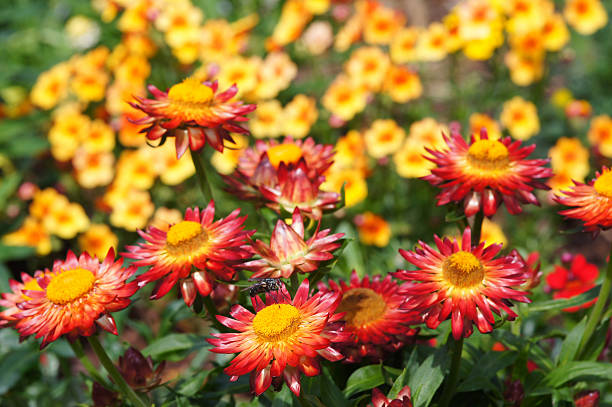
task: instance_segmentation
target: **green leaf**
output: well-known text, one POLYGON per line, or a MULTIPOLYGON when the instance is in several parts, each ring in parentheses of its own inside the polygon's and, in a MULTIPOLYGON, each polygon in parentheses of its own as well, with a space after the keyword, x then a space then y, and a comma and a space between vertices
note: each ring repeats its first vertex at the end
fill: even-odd
POLYGON ((0 395, 4 394, 8 391, 20 380, 24 373, 36 363, 39 355, 39 353, 30 347, 25 346, 16 349, 0 359, 0 395))
POLYGON ((0 262, 4 262, 10 260, 22 259, 33 256, 35 253, 35 248, 27 246, 9 246, 0 244, 0 262))
POLYGON ((203 386, 206 379, 210 374, 213 370, 204 370, 191 377, 186 380, 179 385, 176 391, 181 394, 188 397, 194 396, 203 386))
POLYGON ((349 403, 347 399, 340 389, 335 383, 331 374, 328 368, 324 366, 323 370, 323 374, 321 375, 320 390, 321 398, 325 405, 330 406, 344 407, 348 407, 349 403))
POLYGON ((13 194, 18 187, 22 177, 20 173, 16 172, 4 177, 0 183, 0 209, 4 208, 7 202, 9 197, 13 194))
POLYGON ((587 317, 585 316, 569 333, 564 340, 559 354, 557 360, 557 365, 562 365, 574 359, 578 350, 584 331, 585 326, 587 321, 587 317))
POLYGON ((158 339, 142 350, 143 355, 150 356, 155 359, 166 360, 177 360, 183 357, 186 351, 191 351, 208 345, 203 339, 202 337, 194 334, 170 334, 158 339))
POLYGON ((424 362, 414 371, 410 378, 409 383, 411 390, 414 407, 429 406, 432 399, 443 381, 446 372, 448 368, 448 349, 444 347, 438 349, 435 353, 426 358, 424 362))
POLYGON ((409 376, 408 374, 409 370, 413 370, 417 360, 416 347, 412 352, 406 364, 404 369, 394 382, 390 390, 387 395, 388 398, 392 400, 396 398, 400 391, 408 384, 409 380, 409 376))
POLYGON ((548 355, 542 349, 537 343, 528 340, 522 337, 517 336, 508 331, 502 330, 495 330, 491 333, 493 337, 512 350, 523 351, 527 348, 529 357, 531 359, 539 366, 547 370, 552 369, 553 365, 552 361, 548 355))
POLYGON ((570 381, 609 381, 612 376, 612 364, 605 362, 598 362, 574 361, 558 367, 550 372, 546 377, 548 384, 553 387, 557 388, 570 381))
POLYGON ((359 392, 369 390, 380 385, 384 384, 384 378, 381 365, 368 365, 360 368, 354 371, 347 380, 347 384, 344 393, 347 397, 359 392))
POLYGON ((292 400, 292 393, 288 386, 284 386, 280 392, 274 393, 274 398, 271 407, 291 407, 293 403, 292 400))
POLYGON ((493 381, 496 377, 496 373, 500 370, 514 363, 518 356, 517 352, 488 352, 482 355, 482 357, 475 361, 471 370, 466 379, 462 382, 458 388, 458 392, 467 392, 481 389, 495 391, 497 388, 493 381))
POLYGON ((551 300, 533 303, 527 307, 529 313, 535 312, 552 311, 558 311, 570 307, 582 305, 596 298, 599 294, 601 285, 594 287, 588 291, 577 296, 567 299, 551 300))

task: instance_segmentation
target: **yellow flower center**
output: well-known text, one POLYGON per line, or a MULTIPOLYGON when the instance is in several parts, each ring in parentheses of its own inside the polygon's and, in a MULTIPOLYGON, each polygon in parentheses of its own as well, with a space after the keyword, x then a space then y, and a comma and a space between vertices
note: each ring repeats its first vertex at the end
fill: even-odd
POLYGON ((256 334, 262 339, 269 342, 277 342, 286 339, 296 331, 301 321, 301 315, 298 309, 291 305, 287 304, 273 304, 259 311, 255 316, 253 320, 253 328, 256 334))
POLYGON ((464 251, 459 251, 449 256, 443 263, 443 276, 453 286, 461 288, 468 288, 481 283, 485 275, 484 268, 481 262, 472 253, 464 251))
POLYGON ((186 78, 184 81, 171 87, 168 93, 168 97, 173 101, 191 104, 207 104, 213 97, 213 92, 211 88, 202 83, 197 78, 186 78))
POLYGON ((367 288, 352 288, 345 292, 342 300, 336 312, 346 312, 344 319, 349 326, 356 327, 361 327, 379 319, 385 311, 387 305, 382 296, 371 289, 367 288))
MULTIPOLYGON (((43 290, 38 283, 37 278, 33 278, 24 283, 22 290, 39 291, 43 291, 43 290)), ((30 300, 32 298, 22 293, 22 297, 26 300, 30 300)))
POLYGON ((89 270, 81 268, 68 270, 53 276, 49 284, 46 289, 47 298, 54 303, 60 305, 64 305, 82 297, 86 294, 93 288, 95 280, 94 274, 89 270))
POLYGON ((268 158, 271 164, 277 169, 282 161, 286 164, 297 163, 302 156, 302 150, 297 145, 293 144, 286 143, 270 147, 267 151, 268 158))
POLYGON ((594 183, 594 187, 597 192, 598 193, 608 198, 612 198, 612 171, 609 171, 602 174, 598 177, 594 183))
POLYGON ((476 168, 484 170, 497 170, 506 168, 509 162, 509 154, 508 150, 504 144, 496 140, 483 139, 475 142, 469 147, 467 158, 469 163, 476 168))
POLYGON ((170 227, 167 233, 166 240, 167 246, 170 251, 174 253, 180 252, 191 251, 196 249, 206 242, 207 238, 207 235, 199 222, 191 221, 182 221, 170 227))

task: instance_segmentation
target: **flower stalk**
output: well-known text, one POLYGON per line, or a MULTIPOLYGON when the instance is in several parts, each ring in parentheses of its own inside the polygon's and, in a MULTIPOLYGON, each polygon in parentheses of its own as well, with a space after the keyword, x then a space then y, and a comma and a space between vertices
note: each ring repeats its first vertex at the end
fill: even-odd
POLYGON ((462 337, 456 341, 451 335, 448 339, 452 341, 452 359, 450 371, 447 382, 440 400, 439 407, 448 407, 456 389, 459 379, 459 374, 464 338, 462 337))
POLYGON ((213 196, 210 184, 208 179, 206 173, 204 166, 204 162, 200 152, 194 151, 191 154, 192 159, 195 168, 199 186, 205 198, 206 202, 213 200, 213 196))
POLYGON ((591 337, 600 321, 602 313, 609 297, 612 286, 612 245, 611 245, 609 258, 607 268, 598 298, 589 315, 587 322, 579 347, 577 354, 579 358, 583 357, 586 350, 586 347, 591 337))
POLYGON ((150 404, 141 399, 131 387, 127 383, 121 374, 111 360, 99 341, 95 335, 88 336, 88 340, 98 359, 111 377, 113 381, 118 387, 125 399, 129 400, 134 407, 150 407, 150 404))

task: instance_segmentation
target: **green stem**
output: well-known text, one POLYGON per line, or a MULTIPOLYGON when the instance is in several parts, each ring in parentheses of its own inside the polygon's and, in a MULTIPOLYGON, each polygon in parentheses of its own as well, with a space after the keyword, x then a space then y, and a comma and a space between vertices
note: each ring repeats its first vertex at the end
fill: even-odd
POLYGON ((208 204, 213 199, 213 195, 204 167, 204 163, 202 155, 198 152, 192 150, 191 155, 194 165, 198 179, 199 186, 208 204))
POLYGON ((218 321, 216 317, 219 313, 215 305, 210 296, 203 297, 203 302, 206 309, 209 317, 214 327, 220 332, 227 332, 227 328, 218 321))
POLYGON ((480 242, 481 234, 482 230, 482 226, 484 218, 484 213, 481 209, 480 211, 476 213, 473 224, 472 231, 472 244, 473 246, 477 246, 480 242))
POLYGON ((612 247, 611 245, 610 253, 610 257, 600 292, 597 301, 592 309, 587 321, 587 324, 584 331, 577 354, 578 356, 582 356, 585 351, 590 338, 600 321, 601 315, 609 296, 612 285, 612 247))
POLYGON ((68 341, 71 347, 76 356, 85 368, 91 377, 97 382, 105 387, 109 388, 109 385, 106 379, 100 375, 96 368, 90 360, 85 354, 82 345, 80 341, 80 336, 73 341, 69 340, 68 341))
POLYGON ((439 403, 439 407, 448 407, 453 396, 457 385, 459 380, 459 370, 460 368, 462 351, 464 339, 462 336, 459 340, 451 339, 453 342, 453 352, 451 366, 450 371, 447 382, 442 395, 439 403))
POLYGON ((125 399, 129 399, 134 407, 149 407, 150 405, 141 399, 127 383, 111 360, 95 335, 88 336, 88 340, 97 357, 108 373, 111 377, 113 381, 119 388, 125 399))

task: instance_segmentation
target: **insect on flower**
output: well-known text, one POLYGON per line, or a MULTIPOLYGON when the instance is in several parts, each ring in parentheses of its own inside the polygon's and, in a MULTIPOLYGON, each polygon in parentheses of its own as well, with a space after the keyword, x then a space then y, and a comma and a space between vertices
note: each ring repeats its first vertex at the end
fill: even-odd
POLYGON ((242 290, 244 291, 248 290, 249 296, 252 298, 258 296, 259 294, 274 293, 273 299, 277 302, 276 294, 279 292, 285 297, 288 297, 283 290, 283 286, 282 282, 278 279, 272 278, 252 278, 248 281, 256 281, 253 285, 242 290))

